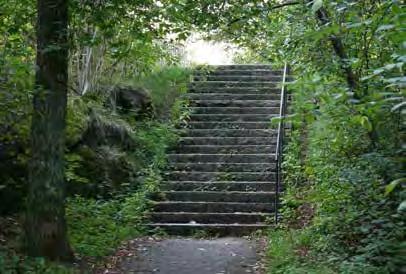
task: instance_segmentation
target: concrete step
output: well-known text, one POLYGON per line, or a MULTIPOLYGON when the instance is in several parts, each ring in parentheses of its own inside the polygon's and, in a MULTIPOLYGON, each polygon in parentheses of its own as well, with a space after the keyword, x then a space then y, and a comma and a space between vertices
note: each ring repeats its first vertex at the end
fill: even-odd
POLYGON ((150 218, 152 222, 157 223, 198 223, 213 224, 211 223, 232 224, 236 223, 245 224, 251 224, 262 223, 266 222, 266 220, 271 218, 271 214, 263 213, 217 213, 183 212, 155 212, 150 214, 150 218))
MULTIPOLYGON (((222 71, 227 70, 225 71, 234 70, 243 70, 247 71, 254 70, 263 69, 271 70, 275 69, 274 66, 273 66, 269 64, 237 64, 233 65, 222 65, 212 66, 209 68, 213 71, 222 71)), ((280 68, 276 69, 279 70, 279 69, 280 68)))
POLYGON ((170 172, 166 172, 165 176, 168 180, 177 181, 230 181, 276 181, 276 174, 272 172, 218 172, 188 171, 172 171, 170 172))
POLYGON ((248 69, 250 70, 244 69, 224 69, 222 70, 200 71, 198 70, 193 74, 198 75, 256 75, 277 76, 282 76, 283 74, 283 70, 279 70, 259 69, 248 69))
POLYGON ((203 122, 194 122, 192 121, 188 123, 188 128, 195 129, 248 129, 271 129, 271 123, 269 122, 203 122))
POLYGON ((242 146, 236 145, 223 146, 215 145, 188 145, 186 146, 179 146, 172 152, 177 153, 181 153, 190 154, 188 153, 197 154, 205 154, 203 153, 212 154, 235 154, 239 153, 248 154, 256 154, 267 153, 271 154, 276 152, 276 145, 240 145, 242 146))
POLYGON ((209 181, 205 182, 189 181, 167 181, 163 183, 162 188, 167 191, 249 191, 275 191, 275 183, 268 182, 254 181, 209 181))
POLYGON ((189 129, 183 132, 184 136, 192 137, 196 136, 197 137, 217 137, 215 136, 222 137, 264 137, 277 136, 277 130, 273 129, 189 129))
POLYGON ((220 74, 215 75, 211 74, 203 75, 196 75, 196 73, 193 77, 194 82, 195 81, 217 81, 215 82, 221 81, 225 81, 252 82, 282 82, 282 79, 283 80, 281 75, 223 75, 218 75, 220 74))
POLYGON ((279 108, 280 102, 279 100, 197 100, 195 101, 191 101, 191 106, 198 107, 241 107, 245 108, 258 107, 275 107, 279 108))
POLYGON ((242 94, 234 93, 222 93, 218 92, 214 93, 209 92, 205 93, 201 92, 198 92, 194 93, 187 93, 185 96, 191 100, 280 100, 280 95, 276 94, 268 93, 253 93, 243 92, 242 94))
POLYGON ((191 107, 190 110, 192 114, 279 114, 280 110, 279 107, 191 107))
POLYGON ((274 163, 274 154, 168 154, 168 159, 170 163, 179 162, 198 162, 202 163, 211 162, 218 162, 239 163, 251 163, 255 162, 260 163, 260 162, 265 163, 274 163))
POLYGON ((228 191, 226 192, 220 191, 165 191, 162 193, 166 200, 173 201, 183 201, 206 202, 237 202, 241 203, 245 202, 250 203, 270 203, 274 202, 275 196, 274 192, 240 192, 228 191))
POLYGON ((180 146, 187 145, 218 145, 222 146, 227 145, 271 145, 276 144, 276 137, 182 137, 180 140, 180 146))
POLYGON ((183 235, 181 236, 193 235, 200 232, 204 232, 205 235, 222 236, 240 236, 249 235, 254 232, 258 230, 265 230, 270 228, 271 226, 267 224, 263 223, 255 224, 211 224, 179 223, 151 223, 147 225, 152 228, 157 228, 162 229, 171 235, 183 235))
POLYGON ((171 170, 182 171, 196 171, 215 172, 213 171, 222 172, 268 172, 275 171, 275 163, 233 163, 225 162, 203 163, 190 162, 188 163, 174 163, 169 167, 171 170))
POLYGON ((181 212, 186 210, 186 208, 188 212, 221 212, 225 213, 244 212, 265 212, 269 213, 274 211, 274 203, 253 203, 223 202, 191 202, 169 201, 161 201, 159 202, 153 202, 153 207, 156 212, 181 212))
POLYGON ((186 95, 189 94, 199 93, 204 94, 233 94, 237 95, 237 94, 241 95, 246 94, 254 94, 265 95, 267 94, 272 95, 276 95, 280 100, 280 96, 281 88, 277 87, 237 87, 239 86, 231 87, 214 87, 210 86, 208 87, 194 86, 190 86, 186 95))
POLYGON ((262 122, 266 122, 266 121, 270 122, 272 118, 277 117, 279 117, 279 114, 191 114, 190 116, 190 120, 193 121, 220 121, 241 122, 249 121, 262 122))
POLYGON ((261 87, 276 88, 280 85, 280 81, 248 81, 242 82, 244 81, 197 81, 199 82, 194 82, 190 83, 188 87, 195 90, 198 89, 218 88, 225 87, 247 87, 252 88, 261 87))

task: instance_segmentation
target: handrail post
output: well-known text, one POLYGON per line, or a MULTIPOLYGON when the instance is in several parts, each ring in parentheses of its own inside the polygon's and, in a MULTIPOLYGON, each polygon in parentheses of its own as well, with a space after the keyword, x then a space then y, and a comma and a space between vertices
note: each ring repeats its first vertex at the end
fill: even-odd
POLYGON ((277 225, 279 220, 278 217, 278 210, 279 198, 280 184, 282 179, 281 168, 282 162, 281 158, 283 146, 284 130, 285 129, 284 122, 284 118, 286 110, 286 89, 285 87, 288 70, 288 65, 286 61, 284 66, 280 99, 280 107, 279 116, 278 131, 276 143, 275 157, 276 165, 276 174, 275 197, 274 205, 275 215, 275 222, 277 225))

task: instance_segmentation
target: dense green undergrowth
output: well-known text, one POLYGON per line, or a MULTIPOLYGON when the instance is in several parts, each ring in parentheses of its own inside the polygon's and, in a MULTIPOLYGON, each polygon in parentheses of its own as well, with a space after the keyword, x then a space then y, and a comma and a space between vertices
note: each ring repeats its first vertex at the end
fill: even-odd
MULTIPOLYGON (((189 71, 183 68, 169 67, 159 69, 136 79, 126 80, 124 87, 132 92, 145 91, 150 99, 152 109, 147 109, 147 115, 136 109, 123 109, 109 100, 111 96, 103 91, 95 91, 84 96, 70 95, 69 100, 67 136, 66 175, 68 196, 66 208, 66 214, 70 241, 77 258, 97 262, 98 258, 108 255, 125 240, 149 233, 144 226, 144 219, 150 207, 149 197, 158 190, 161 179, 160 173, 166 166, 166 151, 176 143, 178 136, 177 129, 188 117, 187 102, 180 96, 186 92, 186 86, 189 80, 189 71)), ((6 175, 13 180, 11 185, 3 185, 5 190, 19 198, 9 205, 2 203, 3 210, 13 212, 15 221, 7 233, 1 235, 6 244, 0 251, 0 273, 66 273, 73 271, 61 266, 53 265, 43 260, 31 259, 20 255, 22 234, 19 226, 22 221, 17 210, 24 207, 26 173, 22 172, 16 176, 11 172, 6 175), (12 233, 13 229, 21 232, 12 233)), ((25 168, 26 162, 23 156, 19 165, 25 168)), ((12 162, 7 168, 13 168, 12 162)))
POLYGON ((404 207, 406 196, 404 188, 404 177, 402 149, 402 127, 399 113, 391 111, 392 105, 389 100, 378 100, 380 92, 370 93, 370 97, 363 102, 354 103, 349 100, 345 92, 335 88, 332 82, 327 83, 320 79, 309 81, 303 78, 291 86, 293 96, 291 121, 294 129, 284 155, 283 165, 286 189, 283 199, 282 213, 284 220, 279 230, 270 233, 269 264, 271 273, 399 273, 403 271, 406 246, 405 237, 405 221, 406 213, 404 207), (371 98, 376 98, 375 104, 370 104, 371 98), (313 93, 316 86, 319 92, 313 93), (320 88, 322 81, 324 88, 320 88))
MULTIPOLYGON (((292 95, 291 111, 284 119, 292 124, 289 143, 284 151, 283 173, 285 186, 282 201, 282 222, 278 230, 270 233, 269 262, 269 273, 402 273, 406 271, 404 264, 406 246, 405 215, 406 196, 404 163, 405 117, 405 49, 405 6, 399 0, 381 1, 299 1, 280 5, 275 0, 265 7, 246 4, 242 7, 230 7, 228 16, 235 18, 222 17, 229 23, 219 24, 217 36, 226 37, 252 50, 237 57, 239 61, 273 61, 282 64, 286 62, 291 66, 294 82, 286 86, 292 95), (241 18, 238 12, 243 9, 245 17, 241 18)), ((222 12, 212 11, 213 19, 222 12)))

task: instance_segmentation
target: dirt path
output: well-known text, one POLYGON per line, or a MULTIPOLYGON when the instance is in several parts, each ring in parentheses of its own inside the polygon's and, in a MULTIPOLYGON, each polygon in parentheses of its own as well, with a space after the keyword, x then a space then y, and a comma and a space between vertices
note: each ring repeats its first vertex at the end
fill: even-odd
POLYGON ((151 238, 131 241, 119 251, 113 258, 109 268, 105 269, 100 273, 131 273, 144 274, 151 273, 174 274, 229 274, 260 273, 257 253, 258 247, 255 241, 239 238, 222 238, 206 240, 187 238, 178 238, 158 240, 151 238))

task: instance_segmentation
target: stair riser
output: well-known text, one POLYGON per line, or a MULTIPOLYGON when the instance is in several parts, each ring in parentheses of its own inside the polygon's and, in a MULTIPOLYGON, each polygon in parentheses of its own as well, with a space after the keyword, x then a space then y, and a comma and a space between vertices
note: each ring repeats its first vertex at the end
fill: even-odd
POLYGON ((177 148, 173 153, 188 154, 194 153, 199 154, 205 154, 203 153, 212 154, 235 154, 239 153, 246 154, 265 154, 269 153, 270 154, 275 153, 276 147, 274 146, 264 146, 266 145, 260 146, 205 146, 182 146, 177 148))
POLYGON ((250 82, 282 82, 282 76, 264 75, 212 75, 208 74, 210 75, 196 75, 192 78, 195 82, 202 81, 225 81, 250 82))
POLYGON ((190 108, 190 112, 193 114, 279 114, 280 111, 278 107, 192 107, 194 108, 190 108))
POLYGON ((269 154, 256 154, 258 155, 252 154, 217 154, 169 154, 168 157, 169 161, 173 163, 174 162, 217 162, 240 163, 273 163, 274 159, 273 155, 269 154))
POLYGON ((224 114, 226 115, 218 114, 191 114, 190 117, 191 121, 217 121, 242 122, 246 121, 261 122, 270 122, 272 118, 277 117, 280 115, 278 114, 233 114, 235 115, 229 114, 224 114))
POLYGON ((196 71, 195 74, 197 76, 201 75, 220 76, 231 76, 238 75, 238 76, 242 75, 249 76, 247 75, 258 76, 280 76, 284 75, 282 70, 272 70, 264 69, 238 70, 234 69, 232 70, 224 70, 204 71, 196 71))
POLYGON ((271 145, 276 144, 276 137, 233 137, 229 138, 217 137, 182 137, 179 145, 271 145))
POLYGON ((260 130, 230 129, 191 129, 181 133, 183 134, 180 135, 191 137, 268 137, 275 136, 275 138, 277 134, 276 130, 264 130, 258 129, 260 130))
MULTIPOLYGON (((275 191, 275 183, 257 183, 253 182, 247 183, 233 183, 229 182, 221 183, 207 183, 209 182, 202 183, 194 182, 186 183, 178 182, 168 183, 168 182, 163 185, 163 190, 174 191, 252 191, 275 191)), ((186 210, 189 211, 189 209, 186 210)))
POLYGON ((183 171, 193 171, 214 172, 214 171, 221 172, 268 172, 275 171, 275 164, 251 163, 253 164, 240 164, 242 163, 235 164, 223 162, 224 163, 179 163, 173 164, 170 168, 174 170, 183 171))
POLYGON ((210 224, 216 223, 221 224, 230 224, 237 223, 244 224, 265 222, 268 216, 264 215, 242 214, 219 214, 221 215, 213 214, 198 213, 196 214, 174 213, 173 214, 157 213, 152 213, 151 216, 151 221, 158 223, 188 223, 192 222, 210 224))
POLYGON ((269 122, 234 122, 236 123, 228 122, 189 122, 188 127, 188 128, 193 129, 270 129, 271 127, 271 123, 269 122))
POLYGON ((191 202, 177 202, 179 203, 173 202, 171 203, 156 203, 154 206, 154 210, 157 212, 183 212, 187 209, 188 212, 221 212, 225 213, 242 212, 260 212, 269 213, 274 211, 274 203, 223 203, 191 202))
POLYGON ((279 108, 280 102, 276 100, 270 100, 266 101, 262 100, 256 100, 246 101, 238 100, 240 101, 232 100, 220 100, 216 101, 210 100, 199 100, 197 101, 191 101, 191 106, 196 107, 210 107, 208 108, 217 107, 223 107, 221 108, 228 107, 248 108, 263 107, 272 107, 279 108))
POLYGON ((275 100, 280 99, 280 94, 281 88, 261 87, 195 87, 191 86, 193 87, 189 87, 188 93, 183 96, 189 97, 194 95, 192 94, 200 94, 213 95, 217 94, 232 95, 243 95, 247 94, 264 95, 268 95, 272 97, 270 98, 275 98, 275 100))
POLYGON ((261 87, 272 88, 274 89, 278 87, 280 81, 267 82, 263 81, 259 82, 249 81, 251 82, 231 81, 200 81, 198 82, 193 82, 188 85, 189 89, 195 90, 199 89, 220 88, 228 88, 241 87, 256 88, 261 87))
POLYGON ((186 181, 275 181, 276 177, 274 173, 268 173, 260 172, 256 173, 250 172, 238 172, 240 173, 232 172, 178 172, 174 171, 166 175, 167 180, 186 181))
MULTIPOLYGON (((211 67, 211 71, 221 71, 240 70, 249 71, 261 69, 262 70, 266 70, 273 71, 275 70, 273 66, 269 64, 237 64, 235 65, 221 65, 213 66, 211 67)), ((279 69, 276 70, 279 71, 279 69)))
POLYGON ((192 100, 246 100, 276 100, 280 99, 280 96, 276 94, 261 94, 249 93, 244 91, 242 94, 230 93, 231 94, 223 93, 191 93, 187 94, 187 97, 192 100))
POLYGON ((231 147, 232 148, 226 148, 223 146, 187 146, 178 149, 173 153, 184 154, 202 154, 206 153, 211 154, 239 154, 237 153, 246 154, 274 154, 276 150, 274 146, 248 146, 240 149, 231 147))
POLYGON ((247 193, 239 192, 241 193, 225 192, 216 193, 214 192, 165 192, 165 196, 167 200, 172 201, 183 201, 220 202, 237 202, 244 203, 242 202, 255 203, 272 203, 275 197, 273 193, 263 193, 259 192, 255 193, 247 193))

